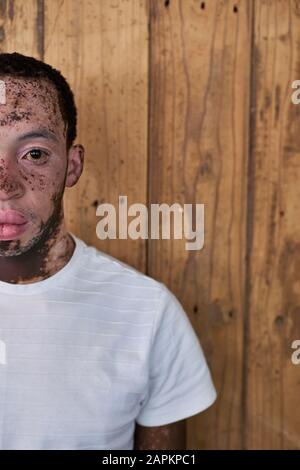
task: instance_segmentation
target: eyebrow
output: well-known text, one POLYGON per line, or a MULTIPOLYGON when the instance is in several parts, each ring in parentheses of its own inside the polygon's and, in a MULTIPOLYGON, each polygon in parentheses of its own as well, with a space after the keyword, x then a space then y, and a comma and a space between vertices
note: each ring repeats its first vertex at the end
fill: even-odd
POLYGON ((49 140, 51 140, 57 143, 59 142, 59 141, 55 134, 47 129, 41 129, 37 130, 34 130, 24 134, 18 136, 17 140, 20 141, 26 140, 34 138, 43 138, 49 140))

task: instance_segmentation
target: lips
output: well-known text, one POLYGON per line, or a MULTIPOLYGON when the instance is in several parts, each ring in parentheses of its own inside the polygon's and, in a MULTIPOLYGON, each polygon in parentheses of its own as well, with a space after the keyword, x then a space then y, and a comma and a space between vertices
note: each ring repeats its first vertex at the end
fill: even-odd
POLYGON ((8 210, 4 211, 0 211, 0 224, 6 224, 21 225, 27 222, 26 218, 23 215, 16 211, 12 210, 8 210))
POLYGON ((22 234, 27 228, 28 222, 24 216, 18 212, 13 210, 2 210, 0 213, 0 240, 12 240, 16 238, 22 234))

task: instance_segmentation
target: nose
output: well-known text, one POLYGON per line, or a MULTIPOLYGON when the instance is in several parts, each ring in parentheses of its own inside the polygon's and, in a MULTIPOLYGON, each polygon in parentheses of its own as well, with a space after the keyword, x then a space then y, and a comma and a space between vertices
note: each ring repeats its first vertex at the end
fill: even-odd
POLYGON ((24 187, 20 181, 17 171, 10 165, 0 164, 0 201, 2 201, 19 198, 24 194, 24 187))

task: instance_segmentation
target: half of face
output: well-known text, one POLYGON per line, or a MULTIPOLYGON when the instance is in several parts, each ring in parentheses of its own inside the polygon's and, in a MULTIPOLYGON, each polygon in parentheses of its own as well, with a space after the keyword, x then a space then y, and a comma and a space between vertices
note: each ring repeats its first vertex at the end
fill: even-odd
POLYGON ((18 78, 7 76, 0 77, 1 82, 5 84, 5 103, 0 104, 0 256, 11 256, 23 253, 31 248, 43 237, 47 239, 57 237, 63 220, 63 204, 62 200, 65 186, 73 186, 77 181, 82 171, 84 150, 81 145, 72 146, 68 151, 66 147, 66 137, 67 127, 63 119, 59 104, 57 92, 53 84, 47 80, 18 78))

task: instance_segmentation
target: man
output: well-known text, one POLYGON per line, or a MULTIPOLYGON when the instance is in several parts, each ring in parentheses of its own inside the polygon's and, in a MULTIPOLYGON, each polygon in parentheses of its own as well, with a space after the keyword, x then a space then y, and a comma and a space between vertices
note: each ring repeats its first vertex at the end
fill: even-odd
POLYGON ((84 147, 73 144, 76 137, 76 109, 72 92, 61 74, 50 66, 33 58, 14 53, 0 55, 0 78, 3 94, 0 106, 0 441, 0 449, 185 449, 185 419, 205 409, 215 401, 216 393, 200 344, 185 312, 176 298, 163 284, 137 271, 132 267, 86 244, 65 228, 63 202, 64 189, 76 184, 83 169, 84 147))

